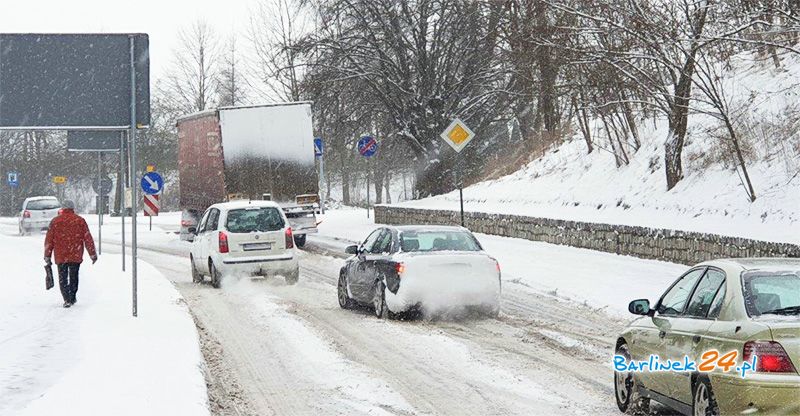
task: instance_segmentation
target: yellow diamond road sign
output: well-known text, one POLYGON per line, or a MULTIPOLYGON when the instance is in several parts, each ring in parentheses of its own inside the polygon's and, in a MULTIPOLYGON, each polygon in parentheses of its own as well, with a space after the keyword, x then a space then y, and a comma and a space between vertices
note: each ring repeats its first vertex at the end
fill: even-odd
POLYGON ((460 119, 456 118, 452 122, 441 134, 440 137, 452 147, 456 152, 460 152, 475 136, 474 132, 465 124, 460 119))
POLYGON ((53 183, 58 184, 64 184, 67 182, 67 178, 64 176, 54 176, 53 179, 53 183))

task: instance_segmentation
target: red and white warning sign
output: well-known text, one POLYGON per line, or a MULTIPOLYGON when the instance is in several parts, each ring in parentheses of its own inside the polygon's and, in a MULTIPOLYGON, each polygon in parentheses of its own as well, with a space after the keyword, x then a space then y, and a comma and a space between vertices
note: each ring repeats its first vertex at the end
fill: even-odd
POLYGON ((152 217, 154 216, 158 216, 160 208, 160 195, 156 194, 154 195, 150 195, 144 194, 144 215, 152 217))

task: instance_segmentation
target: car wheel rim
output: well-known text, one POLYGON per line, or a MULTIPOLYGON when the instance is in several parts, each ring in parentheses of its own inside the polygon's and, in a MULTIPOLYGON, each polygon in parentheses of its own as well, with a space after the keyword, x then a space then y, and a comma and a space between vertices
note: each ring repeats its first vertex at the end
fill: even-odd
POLYGON ((628 383, 626 382, 630 374, 625 373, 615 372, 615 379, 617 395, 617 398, 620 403, 627 403, 629 395, 628 388, 628 383))
POLYGON ((344 277, 340 276, 338 287, 338 297, 340 305, 340 306, 344 306, 345 305, 347 301, 347 297, 344 277))
POLYGON ((695 394, 694 413, 695 416, 705 416, 709 414, 709 404, 708 391, 704 383, 700 383, 697 388, 696 395, 695 394))

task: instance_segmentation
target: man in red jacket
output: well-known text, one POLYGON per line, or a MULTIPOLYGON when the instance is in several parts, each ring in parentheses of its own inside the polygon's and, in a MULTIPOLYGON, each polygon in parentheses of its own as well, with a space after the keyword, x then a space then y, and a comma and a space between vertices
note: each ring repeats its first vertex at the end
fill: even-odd
POLYGON ((64 300, 64 307, 68 308, 76 303, 76 295, 78 288, 78 279, 79 269, 83 259, 84 247, 88 252, 93 264, 97 261, 97 257, 93 239, 85 220, 74 212, 75 207, 74 202, 66 200, 62 202, 62 212, 51 221, 46 237, 44 258, 47 265, 51 265, 51 255, 55 255, 55 262, 58 268, 60 289, 64 300))

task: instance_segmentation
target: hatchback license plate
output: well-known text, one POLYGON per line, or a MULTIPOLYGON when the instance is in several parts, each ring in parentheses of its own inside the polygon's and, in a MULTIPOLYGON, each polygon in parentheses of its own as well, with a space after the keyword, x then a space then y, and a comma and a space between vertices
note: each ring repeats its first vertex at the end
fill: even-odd
POLYGON ((249 244, 244 244, 243 246, 243 250, 246 251, 269 250, 271 249, 271 243, 251 243, 249 244))

